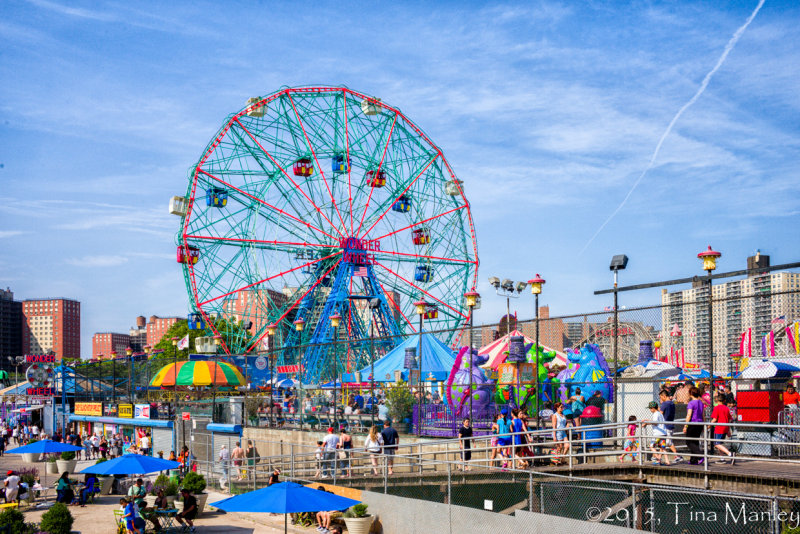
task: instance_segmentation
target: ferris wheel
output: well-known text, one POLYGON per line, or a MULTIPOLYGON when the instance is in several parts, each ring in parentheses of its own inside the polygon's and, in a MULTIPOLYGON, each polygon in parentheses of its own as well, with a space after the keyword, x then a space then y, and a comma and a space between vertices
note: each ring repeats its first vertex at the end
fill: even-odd
POLYGON ((223 336, 225 353, 244 354, 262 351, 268 331, 273 331, 273 347, 306 347, 302 354, 283 349, 280 357, 283 364, 300 363, 306 380, 323 380, 333 375, 332 347, 321 345, 335 340, 348 340, 337 361, 339 370, 353 370, 367 360, 368 339, 389 336, 375 346, 383 352, 419 330, 417 307, 424 300, 424 330, 448 330, 436 335, 450 344, 470 314, 462 295, 476 287, 478 261, 477 244, 469 205, 461 181, 457 179, 440 149, 396 108, 345 87, 284 88, 266 97, 250 98, 246 107, 228 118, 191 169, 186 197, 173 197, 170 211, 182 217, 177 253, 191 301, 190 327, 203 327, 223 336))

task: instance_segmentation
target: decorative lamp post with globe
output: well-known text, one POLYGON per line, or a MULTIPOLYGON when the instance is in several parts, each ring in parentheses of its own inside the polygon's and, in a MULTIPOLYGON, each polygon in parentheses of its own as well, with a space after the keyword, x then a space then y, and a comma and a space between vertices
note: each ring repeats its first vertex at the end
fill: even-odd
POLYGON ((696 256, 703 261, 703 268, 707 273, 706 283, 708 295, 708 330, 709 356, 711 391, 711 407, 714 408, 715 402, 716 391, 714 387, 714 375, 715 371, 714 362, 713 318, 712 278, 712 273, 716 268, 717 259, 721 257, 721 253, 713 250, 709 244, 706 251, 701 252, 696 256))
POLYGON ((273 424, 273 419, 272 414, 274 406, 274 385, 276 381, 276 362, 277 356, 274 345, 274 336, 277 330, 277 326, 274 324, 267 325, 267 335, 269 354, 270 378, 271 382, 270 389, 269 424, 271 427, 273 424))
POLYGON ((341 316, 338 312, 329 317, 332 329, 333 329, 334 354, 333 377, 333 393, 334 423, 337 418, 337 388, 338 366, 338 330, 341 320, 341 316))
POLYGON ((535 408, 537 427, 540 428, 539 411, 540 394, 539 389, 539 361, 540 345, 539 334, 540 330, 539 326, 539 296, 542 291, 542 287, 546 281, 537 273, 534 279, 527 281, 531 288, 531 292, 534 296, 535 300, 535 359, 534 364, 535 386, 534 392, 535 400, 535 408))
POLYGON ((471 423, 474 423, 473 406, 473 400, 474 396, 473 385, 472 352, 473 344, 473 330, 474 310, 480 308, 480 294, 475 291, 470 291, 464 294, 466 306, 469 308, 469 349, 467 353, 468 360, 469 386, 469 410, 471 423))
MULTIPOLYGON (((305 324, 305 320, 301 317, 293 322, 295 329, 298 333, 298 346, 302 346, 302 337, 305 324)), ((301 416, 299 419, 299 427, 301 431, 303 427, 302 406, 302 390, 303 392, 302 381, 299 385, 300 392, 300 396, 301 416)), ((297 359, 297 366, 301 365, 301 356, 298 352, 297 359)), ((299 368, 298 377, 302 377, 303 373, 302 368, 299 368)), ((274 388, 274 381, 273 386, 274 388)))
MULTIPOLYGON (((423 428, 423 421, 422 404, 425 396, 423 374, 423 363, 422 340, 424 316, 428 307, 428 303, 423 299, 414 303, 415 311, 419 317, 419 332, 418 355, 418 383, 417 387, 418 395, 418 409, 417 413, 418 419, 418 433, 421 437, 423 428)), ((409 380, 411 377, 412 370, 409 370, 409 380)))

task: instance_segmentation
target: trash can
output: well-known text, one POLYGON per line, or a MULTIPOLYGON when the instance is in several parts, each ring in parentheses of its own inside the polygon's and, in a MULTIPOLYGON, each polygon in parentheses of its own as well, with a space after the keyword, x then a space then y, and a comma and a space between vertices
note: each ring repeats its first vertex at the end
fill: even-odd
MULTIPOLYGON (((603 422, 603 417, 600 410, 597 406, 588 405, 584 409, 580 417, 581 421, 581 428, 594 425, 601 425, 603 422)), ((596 439, 601 441, 587 441, 586 446, 589 448, 597 448, 602 447, 603 430, 598 429, 588 429, 583 432, 583 440, 589 440, 596 439)))

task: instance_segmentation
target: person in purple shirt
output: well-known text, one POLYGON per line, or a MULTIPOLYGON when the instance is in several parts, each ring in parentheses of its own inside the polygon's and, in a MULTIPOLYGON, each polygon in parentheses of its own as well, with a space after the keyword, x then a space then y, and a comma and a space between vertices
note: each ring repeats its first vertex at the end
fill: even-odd
POLYGON ((690 423, 700 423, 704 422, 703 415, 704 405, 701 399, 701 392, 697 387, 691 387, 690 394, 691 399, 687 406, 686 424, 683 429, 687 438, 686 443, 691 455, 689 463, 693 465, 699 464, 703 462, 700 438, 703 433, 703 425, 690 423))

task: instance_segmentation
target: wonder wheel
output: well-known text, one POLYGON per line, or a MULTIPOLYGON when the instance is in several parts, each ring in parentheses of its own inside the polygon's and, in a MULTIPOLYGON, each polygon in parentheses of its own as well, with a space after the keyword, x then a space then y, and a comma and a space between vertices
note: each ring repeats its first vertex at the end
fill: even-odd
POLYGON ((282 349, 281 364, 301 364, 305 381, 327 380, 337 372, 352 370, 368 360, 369 338, 393 336, 373 345, 381 353, 419 329, 416 303, 424 300, 424 330, 435 330, 444 342, 452 342, 469 315, 462 294, 475 288, 478 263, 476 236, 462 182, 456 178, 440 149, 400 111, 376 98, 341 87, 285 88, 265 97, 250 98, 246 107, 228 118, 191 170, 186 197, 174 197, 171 210, 182 217, 177 260, 182 263, 195 323, 222 335, 225 353, 263 352, 269 329, 274 331, 273 344, 282 349), (339 349, 335 366, 330 342, 336 339, 349 341, 339 349))

